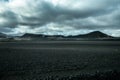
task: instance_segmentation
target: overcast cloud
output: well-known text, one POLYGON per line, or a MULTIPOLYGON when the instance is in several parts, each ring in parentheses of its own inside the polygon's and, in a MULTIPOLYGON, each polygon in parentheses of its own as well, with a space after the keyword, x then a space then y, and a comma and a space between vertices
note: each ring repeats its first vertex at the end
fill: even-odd
POLYGON ((71 35, 84 34, 93 31, 98 30, 104 32, 113 36, 120 36, 120 0, 0 0, 0 31, 8 34, 19 35, 26 33, 30 33, 45 34, 52 35, 56 34, 67 35, 71 35))

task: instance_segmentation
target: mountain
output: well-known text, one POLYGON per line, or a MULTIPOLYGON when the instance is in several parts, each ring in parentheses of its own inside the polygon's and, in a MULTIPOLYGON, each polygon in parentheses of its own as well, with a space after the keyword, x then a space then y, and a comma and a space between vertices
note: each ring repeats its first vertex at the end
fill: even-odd
POLYGON ((99 31, 96 31, 89 33, 84 36, 95 38, 109 38, 113 37, 106 34, 99 31))
POLYGON ((44 37, 44 35, 40 34, 35 34, 27 33, 22 36, 20 37, 25 38, 37 38, 44 37))
POLYGON ((76 38, 111 38, 113 37, 99 31, 95 31, 93 32, 89 32, 91 33, 81 35, 73 36, 69 36, 67 37, 76 38))
POLYGON ((0 38, 6 38, 8 36, 6 34, 0 33, 0 38))

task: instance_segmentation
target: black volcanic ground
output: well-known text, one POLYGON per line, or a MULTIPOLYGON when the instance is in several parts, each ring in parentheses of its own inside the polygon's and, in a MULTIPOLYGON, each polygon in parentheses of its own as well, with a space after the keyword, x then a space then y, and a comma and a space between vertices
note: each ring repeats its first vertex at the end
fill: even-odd
POLYGON ((0 80, 120 80, 120 42, 118 41, 36 41, 32 41, 26 42, 22 41, 20 42, 0 42, 0 80))

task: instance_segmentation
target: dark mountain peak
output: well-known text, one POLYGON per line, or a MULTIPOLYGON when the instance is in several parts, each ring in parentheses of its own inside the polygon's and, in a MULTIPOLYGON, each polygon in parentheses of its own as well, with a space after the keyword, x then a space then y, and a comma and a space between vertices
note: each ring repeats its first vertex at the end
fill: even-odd
POLYGON ((94 31, 90 33, 95 34, 105 34, 99 31, 94 31))
POLYGON ((95 32, 90 32, 90 33, 83 35, 89 38, 108 38, 112 37, 108 35, 99 31, 93 31, 95 32))
POLYGON ((104 35, 102 36, 108 35, 99 31, 94 31, 89 33, 87 34, 90 35, 104 35))

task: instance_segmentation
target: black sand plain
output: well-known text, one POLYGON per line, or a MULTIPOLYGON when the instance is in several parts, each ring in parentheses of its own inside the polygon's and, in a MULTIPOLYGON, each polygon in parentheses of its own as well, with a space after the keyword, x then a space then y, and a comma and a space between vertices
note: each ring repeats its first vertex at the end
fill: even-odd
POLYGON ((17 42, 0 42, 0 80, 120 80, 120 41, 27 41, 21 41, 17 42))

